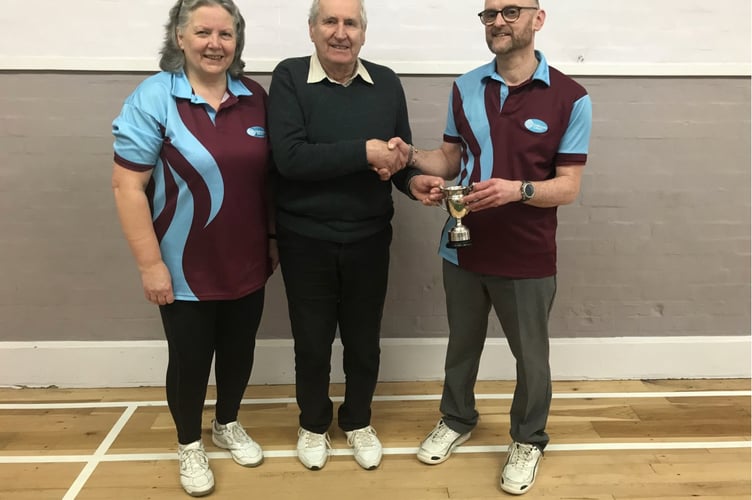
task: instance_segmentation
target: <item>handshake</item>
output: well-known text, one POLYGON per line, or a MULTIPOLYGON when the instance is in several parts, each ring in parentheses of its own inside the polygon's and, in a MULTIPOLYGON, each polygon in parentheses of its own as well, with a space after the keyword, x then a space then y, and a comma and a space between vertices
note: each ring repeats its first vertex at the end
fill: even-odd
POLYGON ((371 169, 376 172, 381 180, 386 181, 393 175, 405 167, 412 159, 411 146, 398 137, 394 137, 388 141, 384 141, 379 139, 371 139, 366 142, 367 159, 371 169))

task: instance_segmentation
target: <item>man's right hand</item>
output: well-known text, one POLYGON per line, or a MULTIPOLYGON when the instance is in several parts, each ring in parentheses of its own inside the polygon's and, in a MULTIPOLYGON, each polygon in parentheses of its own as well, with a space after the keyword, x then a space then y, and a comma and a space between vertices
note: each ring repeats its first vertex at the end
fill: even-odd
POLYGON ((383 180, 389 180, 392 175, 402 169, 406 166, 409 148, 391 147, 391 143, 377 139, 371 139, 366 142, 367 159, 370 166, 379 176, 383 180))

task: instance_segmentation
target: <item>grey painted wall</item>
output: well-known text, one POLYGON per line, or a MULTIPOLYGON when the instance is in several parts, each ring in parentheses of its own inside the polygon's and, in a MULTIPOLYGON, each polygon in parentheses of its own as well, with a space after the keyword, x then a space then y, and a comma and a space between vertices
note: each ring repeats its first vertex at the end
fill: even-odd
MULTIPOLYGON (((558 294, 551 326, 554 337, 750 335, 750 78, 578 78, 589 89, 594 103, 595 122, 590 154, 579 201, 560 209, 558 294)), ((0 72, 0 341, 147 340, 163 338, 156 309, 142 299, 139 278, 118 225, 109 184, 112 161, 110 126, 124 99, 146 74, 0 72)), ((383 337, 442 337, 447 334, 436 240, 445 214, 438 208, 425 208, 395 192, 397 207, 390 288, 383 325, 383 337)), ((440 144, 451 77, 403 77, 413 125, 414 142, 423 149, 440 144)), ((280 273, 275 273, 269 284, 261 338, 289 338, 289 325, 280 273)), ((268 74, 256 78, 268 89, 268 74)), ((501 335, 497 324, 493 321, 491 336, 501 335)))

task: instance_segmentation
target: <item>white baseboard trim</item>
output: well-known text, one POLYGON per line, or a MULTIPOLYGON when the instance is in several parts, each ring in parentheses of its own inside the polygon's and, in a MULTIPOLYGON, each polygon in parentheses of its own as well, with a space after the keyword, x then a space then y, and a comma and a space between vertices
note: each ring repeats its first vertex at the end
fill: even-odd
MULTIPOLYGON (((690 336, 680 337, 598 338, 551 339, 551 363, 554 380, 678 379, 683 378, 752 378, 752 342, 749 336, 690 336)), ((0 342, 0 386, 9 387, 127 387, 164 385, 167 350, 165 341, 127 341, 93 342, 0 342)), ((442 380, 446 342, 444 338, 383 339, 380 381, 442 380)), ((294 382, 294 360, 291 340, 258 340, 255 361, 251 384, 290 384, 294 382)), ((515 376, 514 360, 504 339, 488 339, 479 371, 479 380, 513 380, 515 376)), ((337 340, 334 346, 332 365, 332 382, 342 382, 341 345, 337 340)))

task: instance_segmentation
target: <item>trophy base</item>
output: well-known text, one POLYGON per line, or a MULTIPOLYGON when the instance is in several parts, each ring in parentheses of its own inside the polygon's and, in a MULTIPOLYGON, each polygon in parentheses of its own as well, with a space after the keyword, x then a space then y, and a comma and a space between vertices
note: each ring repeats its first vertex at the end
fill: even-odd
POLYGON ((449 240, 446 244, 447 249, 448 248, 461 248, 471 246, 472 242, 468 238, 468 240, 453 241, 449 240))

